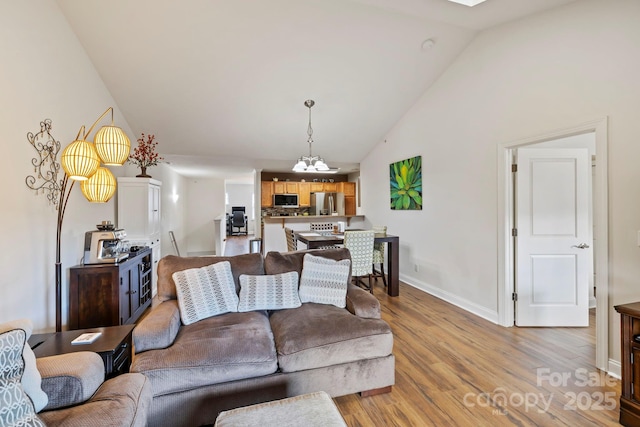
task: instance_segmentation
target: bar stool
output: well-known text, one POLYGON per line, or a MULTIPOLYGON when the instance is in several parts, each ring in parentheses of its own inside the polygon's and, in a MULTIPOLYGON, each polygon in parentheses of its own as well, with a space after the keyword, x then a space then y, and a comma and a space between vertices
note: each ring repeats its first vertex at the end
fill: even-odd
POLYGON ((287 245, 287 250, 291 252, 292 251, 297 251, 297 241, 293 230, 287 227, 284 228, 287 245))

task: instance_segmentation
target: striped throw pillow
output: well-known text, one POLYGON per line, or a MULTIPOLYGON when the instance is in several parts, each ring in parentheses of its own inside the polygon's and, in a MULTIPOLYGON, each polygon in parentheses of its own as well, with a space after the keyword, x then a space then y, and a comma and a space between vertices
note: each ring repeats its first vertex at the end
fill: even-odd
POLYGON ((350 272, 351 260, 345 259, 338 261, 322 257, 309 254, 305 254, 303 261, 303 267, 301 275, 299 294, 302 303, 309 302, 324 304, 330 304, 342 308, 346 308, 346 298, 349 274, 350 272))
POLYGON ((238 311, 243 312, 261 310, 276 310, 301 307, 301 303, 298 293, 298 273, 296 271, 273 275, 240 275, 239 279, 241 284, 239 300, 238 311))
POLYGON ((237 312, 238 301, 230 263, 229 261, 222 261, 203 267, 184 270, 175 272, 172 276, 176 286, 177 296, 181 319, 185 326, 206 318, 230 312, 237 312))

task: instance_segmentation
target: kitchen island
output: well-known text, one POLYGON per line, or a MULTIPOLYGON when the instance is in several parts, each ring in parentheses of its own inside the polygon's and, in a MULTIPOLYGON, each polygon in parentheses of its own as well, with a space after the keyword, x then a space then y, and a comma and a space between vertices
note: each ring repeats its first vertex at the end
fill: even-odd
MULTIPOLYGON (((263 248, 265 253, 269 251, 287 252, 287 247, 284 229, 286 227, 296 231, 310 230, 310 223, 331 223, 335 224, 339 221, 346 222, 347 228, 358 229, 371 228, 366 226, 364 215, 311 215, 305 216, 301 215, 295 216, 263 216, 263 248)), ((305 249, 304 244, 300 244, 299 249, 305 249)))

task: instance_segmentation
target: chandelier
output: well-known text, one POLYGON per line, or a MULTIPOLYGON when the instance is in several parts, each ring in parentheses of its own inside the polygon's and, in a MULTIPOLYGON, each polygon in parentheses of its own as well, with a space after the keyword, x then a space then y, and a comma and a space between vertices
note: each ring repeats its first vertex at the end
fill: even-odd
POLYGON ((312 145, 313 141, 312 137, 313 131, 311 124, 311 108, 316 103, 312 100, 307 100, 303 103, 309 110, 309 121, 307 133, 308 134, 309 154, 308 156, 301 156, 292 169, 295 172, 305 172, 312 173, 316 172, 327 173, 336 173, 339 169, 331 168, 329 167, 320 156, 312 156, 312 145))

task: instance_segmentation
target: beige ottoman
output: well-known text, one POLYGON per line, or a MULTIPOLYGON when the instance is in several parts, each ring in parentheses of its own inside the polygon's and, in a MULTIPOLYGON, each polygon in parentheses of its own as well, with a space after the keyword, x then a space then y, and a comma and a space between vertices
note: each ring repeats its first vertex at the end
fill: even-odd
POLYGON ((310 427, 328 427, 332 426, 347 427, 339 411, 328 394, 322 391, 274 401, 263 403, 221 412, 217 418, 214 427, 228 427, 255 426, 266 427, 270 426, 279 427, 297 427, 301 426, 310 427))

